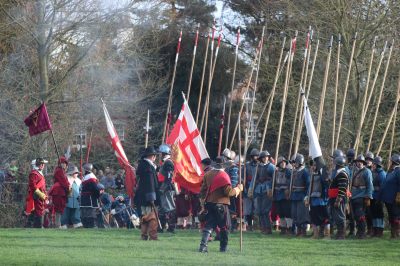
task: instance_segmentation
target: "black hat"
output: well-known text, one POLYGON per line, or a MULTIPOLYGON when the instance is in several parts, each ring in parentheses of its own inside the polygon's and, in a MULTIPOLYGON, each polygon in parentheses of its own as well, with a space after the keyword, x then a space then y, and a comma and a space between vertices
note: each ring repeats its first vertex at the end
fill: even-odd
POLYGON ((210 158, 206 158, 202 160, 201 163, 202 164, 208 166, 212 164, 212 162, 210 158))
POLYGON ((143 156, 146 157, 152 155, 156 155, 160 152, 156 152, 158 151, 152 146, 148 147, 144 150, 143 156))
POLYGON ((43 158, 40 157, 36 159, 36 166, 38 166, 42 164, 46 164, 49 162, 43 158))

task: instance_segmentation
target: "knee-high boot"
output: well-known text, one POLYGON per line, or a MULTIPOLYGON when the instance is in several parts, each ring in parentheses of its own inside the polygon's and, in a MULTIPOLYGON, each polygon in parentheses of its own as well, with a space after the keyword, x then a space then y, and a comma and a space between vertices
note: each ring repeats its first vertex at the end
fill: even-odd
POLYGON ((208 229, 203 229, 202 234, 201 242, 200 243, 199 252, 203 253, 207 253, 208 251, 208 240, 211 234, 212 230, 208 229))
POLYGON ((228 239, 228 231, 226 230, 221 230, 220 233, 220 252, 225 252, 227 251, 228 239))

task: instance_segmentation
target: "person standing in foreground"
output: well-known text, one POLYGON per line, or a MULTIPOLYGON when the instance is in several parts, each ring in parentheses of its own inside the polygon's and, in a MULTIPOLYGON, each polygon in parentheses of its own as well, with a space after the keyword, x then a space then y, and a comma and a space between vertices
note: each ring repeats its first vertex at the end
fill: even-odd
POLYGON ((67 229, 68 224, 72 224, 74 228, 78 228, 83 226, 81 222, 80 211, 80 205, 79 198, 80 200, 81 181, 78 177, 79 171, 77 167, 72 165, 69 165, 67 172, 68 177, 68 181, 71 187, 71 193, 68 194, 67 204, 63 214, 61 218, 61 229, 67 229))
POLYGON ((387 209, 389 218, 389 222, 391 226, 391 238, 396 239, 400 238, 400 154, 394 154, 391 158, 391 164, 389 172, 386 177, 386 180, 383 185, 381 191, 381 198, 382 202, 384 202, 387 209))
POLYGON ((99 206, 98 200, 100 196, 100 191, 98 187, 98 181, 96 177, 93 172, 93 164, 87 163, 82 166, 85 172, 84 177, 82 181, 81 204, 81 213, 82 223, 85 228, 91 228, 95 227, 95 221, 97 217, 96 211, 99 206))
MULTIPOLYGON (((234 196, 237 197, 243 189, 242 183, 236 187, 232 188, 229 176, 220 165, 217 169, 212 169, 205 173, 200 192, 200 196, 202 207, 207 214, 206 215, 205 225, 202 232, 202 236, 199 249, 199 252, 205 253, 208 252, 207 243, 213 229, 220 228, 220 252, 227 252, 228 238, 228 219, 229 212, 228 207, 230 204, 230 197, 234 196)), ((207 158, 201 161, 203 171, 211 165, 211 159, 207 158)))
POLYGON ((43 228, 43 222, 44 218, 45 206, 47 199, 46 188, 46 184, 44 176, 42 172, 45 166, 48 161, 41 158, 37 158, 36 160, 34 169, 30 172, 29 176, 28 187, 28 194, 26 200, 26 208, 25 213, 33 216, 33 226, 36 228, 43 228))
POLYGON ((142 240, 158 240, 157 230, 159 223, 157 208, 159 200, 159 191, 155 161, 156 159, 157 152, 153 147, 149 147, 145 149, 143 156, 138 165, 136 173, 139 181, 136 193, 138 208, 140 208, 142 216, 141 219, 141 236, 142 240))
POLYGON ((382 237, 384 229, 384 219, 383 204, 380 198, 380 191, 385 181, 386 173, 382 167, 383 163, 381 156, 376 156, 373 161, 372 170, 374 191, 373 192, 373 198, 371 201, 371 205, 370 210, 372 221, 373 230, 372 237, 382 237))

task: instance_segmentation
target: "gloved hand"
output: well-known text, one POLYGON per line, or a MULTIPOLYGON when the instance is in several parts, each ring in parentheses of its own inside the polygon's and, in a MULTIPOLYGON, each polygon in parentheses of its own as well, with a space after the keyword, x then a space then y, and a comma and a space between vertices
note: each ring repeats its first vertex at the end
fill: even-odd
POLYGON ((238 197, 243 189, 243 187, 238 187, 240 186, 236 187, 233 189, 235 192, 235 197, 238 197))
POLYGON ((400 192, 397 192, 396 196, 395 201, 397 205, 400 205, 400 192))
POLYGON ((335 208, 339 208, 340 205, 342 201, 342 199, 343 198, 337 197, 335 202, 334 205, 335 208))
POLYGON ((239 184, 238 183, 237 188, 239 188, 242 193, 243 189, 243 184, 239 184))
POLYGON ((112 209, 110 213, 113 215, 115 215, 116 211, 115 209, 112 209))
POLYGON ((366 207, 369 207, 370 205, 370 199, 368 198, 364 198, 364 203, 366 207))
POLYGON ((39 190, 40 189, 36 189, 34 192, 36 196, 37 195, 41 200, 43 200, 47 199, 47 195, 39 190))
POLYGON ((304 203, 306 207, 309 207, 309 198, 307 195, 304 199, 304 203))

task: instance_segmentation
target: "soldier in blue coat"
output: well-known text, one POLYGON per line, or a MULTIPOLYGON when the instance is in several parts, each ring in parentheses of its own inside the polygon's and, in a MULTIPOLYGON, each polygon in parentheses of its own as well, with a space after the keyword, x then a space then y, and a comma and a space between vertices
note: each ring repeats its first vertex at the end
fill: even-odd
POLYGON ((255 178, 258 165, 258 159, 260 152, 256 149, 255 148, 251 150, 250 155, 250 161, 246 162, 245 166, 246 170, 245 175, 245 185, 243 197, 243 214, 245 218, 245 220, 248 226, 248 230, 252 231, 253 229, 254 203, 253 191, 250 190, 250 184, 253 178, 255 178))
POLYGON ((373 198, 371 202, 370 210, 373 228, 372 236, 379 237, 383 237, 384 225, 384 219, 383 204, 380 198, 381 188, 384 182, 386 177, 386 173, 383 168, 382 159, 380 156, 376 156, 373 161, 372 169, 373 169, 372 176, 373 174, 373 188, 374 186, 373 194, 373 198))
POLYGON ((380 199, 384 202, 388 212, 389 220, 391 227, 391 239, 400 238, 400 154, 394 154, 391 158, 391 163, 390 170, 386 177, 386 179, 381 189, 380 199))
POLYGON ((358 170, 355 173, 352 179, 352 187, 351 192, 352 196, 351 200, 351 204, 357 229, 356 237, 359 239, 364 239, 366 236, 366 209, 370 206, 370 202, 372 198, 373 185, 372 182, 372 173, 366 166, 367 164, 363 155, 359 155, 355 160, 356 166, 358 170))
POLYGON ((308 171, 304 166, 305 162, 303 154, 295 154, 293 162, 294 164, 294 169, 292 173, 291 184, 290 189, 291 211, 291 215, 293 222, 297 228, 297 236, 306 236, 306 231, 307 225, 310 221, 309 216, 309 209, 305 206, 305 201, 310 184, 310 175, 308 171))

